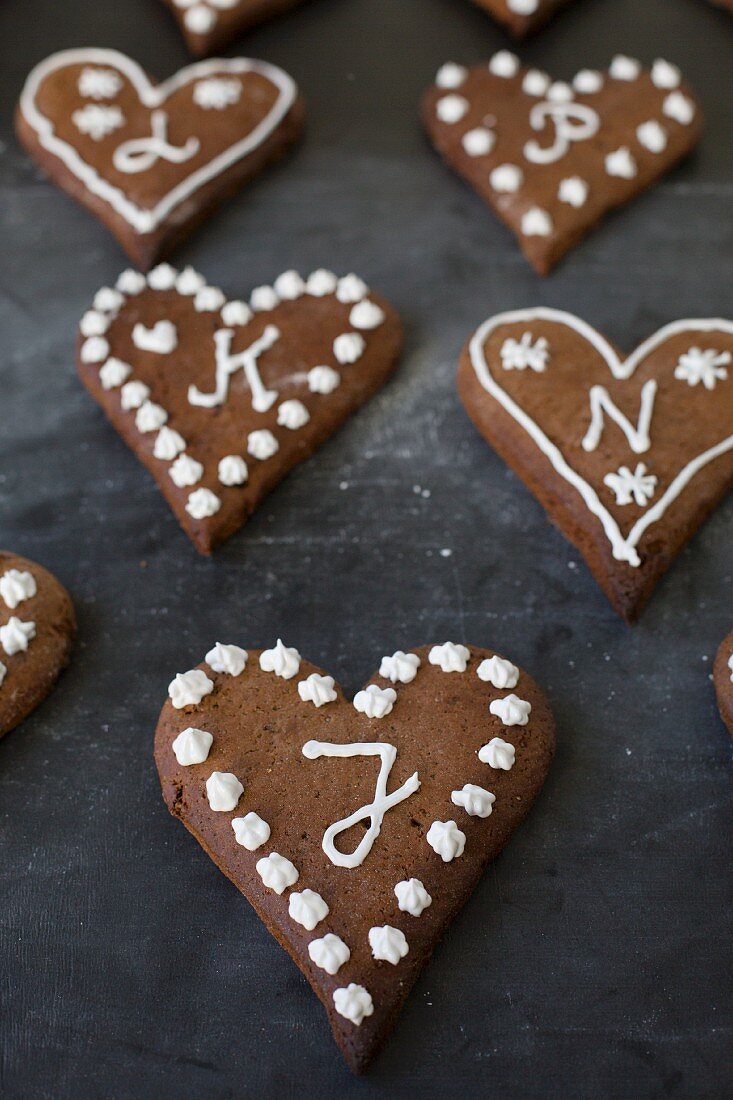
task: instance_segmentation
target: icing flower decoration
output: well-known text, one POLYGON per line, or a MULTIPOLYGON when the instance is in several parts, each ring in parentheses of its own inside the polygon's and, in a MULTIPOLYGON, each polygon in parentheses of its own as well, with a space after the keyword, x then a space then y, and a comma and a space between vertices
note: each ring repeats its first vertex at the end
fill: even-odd
POLYGON ((341 938, 332 933, 327 933, 324 937, 311 941, 308 947, 309 956, 315 965, 333 976, 350 957, 351 951, 341 938))
POLYGON ((241 674, 245 667, 248 657, 247 651, 235 645, 228 645, 217 642, 213 649, 208 652, 205 659, 207 664, 216 672, 237 676, 241 674))
POLYGON ((397 965, 402 958, 406 956, 409 950, 406 938, 401 930, 388 925, 378 927, 372 927, 369 932, 368 937, 373 957, 377 960, 382 960, 397 965))
POLYGON ((299 874, 292 862, 274 851, 273 853, 259 860, 256 865, 256 869, 266 887, 281 895, 287 887, 291 886, 298 880, 299 874))
POLYGON ((122 87, 122 81, 120 77, 115 71, 108 69, 85 67, 81 72, 78 83, 78 91, 83 97, 97 100, 112 99, 118 94, 122 87))
POLYGON ((420 880, 415 878, 398 882, 394 889, 400 911, 406 912, 415 917, 419 917, 422 913, 432 902, 432 898, 420 880))
POLYGON ((210 808, 214 811, 227 812, 235 809, 244 789, 243 785, 233 773, 226 773, 214 771, 206 782, 206 787, 210 808))
POLYGON ((211 109, 222 110, 238 102, 241 96, 242 88, 240 81, 213 77, 198 82, 194 87, 193 100, 197 106, 207 110, 211 109))
POLYGON ((415 653, 406 653, 402 651, 396 651, 393 655, 383 657, 380 665, 379 674, 393 683, 399 682, 406 684, 414 680, 420 665, 420 659, 415 653))
POLYGON ((647 466, 643 463, 638 463, 633 473, 628 466, 621 466, 617 472, 606 475, 603 482, 615 493, 617 505, 626 505, 634 501, 639 507, 644 507, 654 495, 657 483, 657 477, 647 473, 647 466))
POLYGON ((509 338, 505 341, 500 351, 502 365, 505 370, 518 370, 522 371, 529 368, 538 374, 545 371, 549 358, 549 349, 547 339, 542 336, 533 342, 531 332, 525 332, 519 341, 509 338))
POLYGON ((29 642, 35 637, 36 631, 35 621, 23 621, 13 615, 4 626, 0 628, 0 644, 8 656, 12 656, 17 653, 28 649, 29 642))
POLYGON ((294 647, 286 647, 280 638, 278 639, 276 645, 273 649, 263 651, 260 656, 260 668, 266 672, 273 672, 281 678, 288 680, 297 674, 301 660, 299 652, 294 647))
POLYGON ((463 854, 467 837, 457 826, 455 821, 450 820, 446 822, 434 821, 429 830, 426 838, 429 844, 444 862, 449 862, 463 854))
POLYGON ((205 762, 208 757, 213 740, 213 735, 206 731, 189 727, 181 732, 172 743, 172 749, 180 766, 190 766, 205 762))
POLYGON ((454 790, 451 795, 452 804, 463 807, 469 815, 484 818, 490 816, 495 800, 495 796, 481 787, 473 784, 465 784, 461 790, 454 790))
POLYGON ((36 595, 37 587, 33 575, 27 571, 20 571, 16 569, 9 569, 0 579, 0 596, 10 610, 14 610, 19 604, 36 595))
POLYGON ((78 130, 83 134, 90 137, 95 141, 100 141, 124 125, 125 119, 123 114, 119 107, 88 104, 86 106, 73 112, 72 119, 78 130))
POLYGON ((329 913, 329 907, 320 894, 310 889, 306 889, 301 892, 293 892, 289 899, 289 914, 292 919, 309 931, 313 930, 329 913))
POLYGON ((333 995, 334 1005, 338 1013, 357 1026, 361 1024, 364 1018, 372 1015, 374 1010, 372 998, 368 991, 364 987, 351 982, 347 987, 343 987, 334 991, 333 995))
POLYGON ((515 749, 513 745, 496 736, 479 750, 478 757, 481 762, 487 763, 491 768, 509 771, 513 766, 515 761, 515 749))
POLYGON ((429 664, 439 666, 443 672, 465 672, 470 653, 469 649, 463 645, 447 642, 442 645, 437 645, 432 647, 429 654, 429 664))
POLYGON ((267 841, 271 834, 270 826, 255 812, 250 811, 243 817, 232 819, 232 825, 237 843, 250 851, 254 851, 267 841))
POLYGON ((520 699, 513 693, 504 698, 493 700, 489 706, 490 713, 499 717, 505 726, 527 725, 531 711, 531 704, 527 701, 520 699))
POLYGON ((494 656, 483 660, 477 668, 477 675, 482 681, 490 683, 497 689, 502 690, 514 688, 518 682, 519 670, 514 664, 494 654, 494 656))
POLYGON ((169 696, 173 705, 177 709, 200 703, 203 697, 213 691, 214 684, 202 670, 194 669, 176 676, 169 686, 169 696))
POLYGON ((685 381, 692 387, 702 384, 707 390, 713 390, 718 382, 727 380, 728 372, 726 368, 731 362, 731 354, 727 352, 718 352, 714 349, 701 349, 697 347, 693 347, 680 357, 674 375, 676 379, 685 381))
POLYGON ((390 688, 382 689, 375 685, 369 685, 366 689, 358 692, 353 701, 353 705, 358 712, 363 713, 369 718, 382 718, 389 714, 392 710, 397 697, 396 692, 390 688))
POLYGON ((305 702, 310 701, 318 708, 337 699, 337 693, 334 688, 334 677, 312 673, 305 680, 298 682, 298 692, 301 699, 305 702))

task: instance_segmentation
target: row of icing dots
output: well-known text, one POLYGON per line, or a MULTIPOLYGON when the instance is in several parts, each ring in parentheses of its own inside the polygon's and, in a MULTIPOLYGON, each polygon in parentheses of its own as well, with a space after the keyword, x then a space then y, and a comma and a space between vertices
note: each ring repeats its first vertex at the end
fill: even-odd
MULTIPOLYGON (((5 571, 0 578, 0 599, 10 611, 14 611, 23 603, 37 594, 37 587, 35 579, 30 571, 12 568, 5 571)), ((8 658, 26 651, 36 635, 36 622, 29 620, 24 620, 13 614, 0 629, 0 648, 8 658)), ((0 660, 0 687, 4 682, 8 672, 7 666, 0 660)))

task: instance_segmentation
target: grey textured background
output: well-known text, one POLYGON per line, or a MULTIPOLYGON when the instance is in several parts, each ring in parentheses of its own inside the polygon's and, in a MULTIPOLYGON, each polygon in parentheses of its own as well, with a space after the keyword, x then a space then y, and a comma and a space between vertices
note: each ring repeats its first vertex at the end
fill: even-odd
POLYGON ((295 155, 246 190, 177 253, 234 295, 291 267, 357 270, 401 307, 409 330, 406 356, 394 381, 317 455, 280 486, 246 528, 209 561, 197 557, 150 481, 76 380, 72 352, 76 322, 96 291, 127 265, 114 243, 90 216, 41 179, 13 142, 12 104, 30 67, 52 50, 75 45, 117 46, 162 78, 187 61, 182 43, 163 5, 151 0, 3 0, 0 10, 1 155, 0 162, 0 543, 52 568, 73 594, 81 625, 75 660, 52 699, 0 745, 0 1093, 7 1098, 442 1097, 721 1097, 733 1091, 731 970, 733 933, 731 745, 715 709, 709 673, 714 649, 733 624, 733 500, 724 504, 679 560, 634 630, 615 618, 581 561, 470 426, 453 391, 457 354, 466 335, 493 311, 541 303, 577 311, 627 348, 677 316, 731 315, 733 175, 733 19, 700 0, 579 0, 519 52, 560 78, 624 51, 648 61, 661 54, 681 64, 703 99, 709 129, 698 156, 592 236, 544 283, 533 276, 507 233, 428 149, 415 118, 419 95, 443 59, 480 60, 507 42, 491 20, 463 0, 317 0, 242 40, 237 50, 283 64, 302 85, 310 110, 310 133, 295 155), (392 649, 449 638, 500 648, 531 670, 552 696, 561 735, 556 765, 535 811, 472 899, 415 990, 391 1041, 366 1078, 351 1079, 330 1040, 324 1014, 303 979, 230 884, 164 809, 151 757, 152 733, 168 681, 218 640, 268 646, 278 633, 354 689, 392 649))

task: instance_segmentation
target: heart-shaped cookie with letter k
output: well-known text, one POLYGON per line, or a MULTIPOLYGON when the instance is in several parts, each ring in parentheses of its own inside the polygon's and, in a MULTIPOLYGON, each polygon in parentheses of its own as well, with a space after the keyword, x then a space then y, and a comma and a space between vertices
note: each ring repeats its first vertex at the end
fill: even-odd
POLYGON ((377 675, 349 702, 331 678, 280 641, 270 650, 247 652, 237 646, 217 643, 198 667, 174 677, 156 729, 155 756, 166 803, 253 906, 264 923, 298 965, 325 1006, 334 1036, 352 1071, 362 1071, 392 1028, 401 1005, 435 946, 474 889, 487 865, 503 848, 539 793, 554 753, 554 722, 545 696, 526 673, 493 652, 450 643, 384 656, 377 675))
POLYGON ((715 662, 713 676, 717 699, 721 715, 728 730, 733 737, 733 632, 725 638, 718 651, 715 662))
POLYGON ((100 218, 139 267, 146 270, 243 183, 284 152, 302 131, 304 111, 295 83, 283 70, 265 62, 241 58, 202 62, 183 69, 162 84, 154 84, 133 60, 113 50, 78 49, 55 54, 39 64, 27 79, 16 114, 16 128, 21 141, 48 176, 100 218))
POLYGON ((259 23, 285 12, 303 2, 303 0, 163 0, 176 17, 191 52, 200 57, 224 48, 240 34, 259 23))
POLYGON ((467 68, 450 62, 442 66, 424 99, 423 114, 426 130, 439 153, 478 193, 515 234, 525 255, 540 275, 547 274, 560 258, 608 213, 650 186, 695 146, 701 131, 701 113, 677 67, 659 59, 648 72, 633 58, 616 56, 607 71, 581 70, 571 83, 554 81, 541 70, 524 68, 513 54, 501 50, 486 64, 467 68))
POLYGON ((733 484, 733 323, 725 320, 682 320, 666 326, 643 343, 626 359, 599 333, 576 316, 552 309, 538 308, 501 314, 483 323, 466 346, 459 367, 458 388, 469 415, 492 446, 529 486, 566 537, 578 547, 615 609, 628 621, 634 621, 657 582, 685 543, 733 484))
POLYGON ((240 527, 258 504, 291 468, 311 454, 363 402, 383 384, 396 363, 402 341, 401 324, 394 310, 353 273, 342 278, 321 268, 305 279, 292 270, 280 275, 272 286, 259 286, 246 301, 229 299, 190 267, 181 271, 162 263, 146 276, 134 271, 123 272, 114 287, 101 288, 80 324, 78 363, 81 378, 123 438, 152 473, 185 531, 204 554, 240 527))

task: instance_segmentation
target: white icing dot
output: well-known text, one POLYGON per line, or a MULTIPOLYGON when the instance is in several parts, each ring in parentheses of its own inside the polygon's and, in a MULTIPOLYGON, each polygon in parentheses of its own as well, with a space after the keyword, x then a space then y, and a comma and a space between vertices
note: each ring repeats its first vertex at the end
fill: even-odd
POLYGON ((308 946, 309 956, 315 965, 330 975, 334 975, 350 958, 350 950, 341 938, 332 933, 328 933, 321 938, 313 940, 308 946))
POLYGON ((398 882, 394 889, 400 911, 406 912, 415 917, 419 917, 422 913, 432 902, 432 898, 420 880, 415 878, 398 882))
POLYGON ((274 288, 279 297, 283 300, 294 300, 300 297, 305 293, 306 285, 298 271, 290 270, 281 274, 275 281, 274 288))
POLYGON ((277 424, 291 430, 298 430, 310 421, 310 415, 305 405, 297 399, 289 399, 284 402, 278 407, 277 418, 277 424))
POLYGON ((188 9, 185 14, 184 21, 188 30, 195 34, 207 34, 214 26, 217 20, 217 14, 210 9, 202 4, 197 4, 188 9))
POLYGON ((313 393, 319 393, 324 394, 333 393, 341 380, 341 375, 332 367, 321 366, 315 367, 308 371, 308 389, 313 393))
POLYGON ((476 816, 483 819, 490 816, 495 798, 492 793, 479 786, 466 783, 461 790, 454 790, 451 795, 452 803, 464 808, 470 816, 476 816))
POLYGON ((104 314, 95 310, 90 310, 85 313, 82 318, 80 324, 80 331, 83 336, 88 337, 102 335, 106 332, 110 324, 109 318, 104 314))
POLYGON ((205 661, 213 671, 234 676, 238 676, 244 671, 248 657, 247 651, 235 645, 217 642, 213 648, 206 654, 205 661))
POLYGON ((196 294, 194 300, 194 307, 197 312, 215 312, 220 310, 224 305, 226 301, 225 295, 219 288, 211 286, 203 286, 196 294))
POLYGON ((233 818, 231 822, 236 842, 249 851, 254 851, 269 840, 271 833, 270 827, 257 813, 250 811, 243 817, 233 818))
POLYGON ((518 166, 507 163, 498 166, 490 173, 490 183, 494 190, 500 193, 514 193, 518 190, 522 183, 524 178, 522 170, 518 166))
POLYGON ((539 0, 507 0, 507 6, 511 12, 522 15, 531 15, 535 13, 539 6, 539 0))
POLYGON ((389 680, 393 683, 399 682, 404 684, 412 682, 417 674, 417 670, 420 665, 420 659, 415 653, 406 653, 402 651, 396 651, 393 655, 383 657, 380 666, 379 675, 389 680))
POLYGON ((222 458, 218 465, 218 477, 221 484, 229 487, 238 486, 246 483, 248 479, 248 468, 244 459, 238 455, 229 455, 222 458))
POLYGON ((111 356, 100 369, 99 376, 103 389, 108 390, 121 386, 133 371, 127 363, 111 356))
POLYGON ((637 166, 629 148, 624 146, 608 154, 605 159, 606 172, 611 176, 626 179, 633 179, 637 174, 637 166))
POLYGON ((168 692, 173 706, 178 709, 191 705, 198 705, 204 697, 213 691, 214 684, 202 670, 195 669, 184 673, 177 674, 174 679, 169 685, 168 692))
POLYGON ((462 139, 462 144, 465 152, 470 156, 481 156, 488 155, 493 149, 495 142, 495 136, 492 131, 484 127, 478 127, 467 132, 462 139))
POLYGON ((618 80, 627 81, 632 81, 637 79, 641 71, 641 64, 636 60, 623 55, 617 55, 612 60, 609 70, 611 77, 618 80))
POLYGON ((555 103, 567 103, 572 101, 574 97, 574 92, 572 87, 568 83, 558 81, 553 83, 548 90, 547 97, 548 101, 555 103))
POLYGON ((35 579, 29 571, 22 571, 15 569, 9 569, 0 579, 0 596, 10 610, 14 610, 21 603, 37 595, 37 587, 35 579))
POLYGON ((146 400, 139 408, 136 414, 135 423, 138 430, 142 433, 147 433, 159 430, 166 422, 168 418, 167 412, 160 406, 150 400, 146 400))
POLYGON ((122 80, 118 73, 111 69, 86 67, 82 70, 78 82, 79 95, 96 100, 113 99, 119 92, 123 86, 122 80))
POLYGON ((108 358, 110 351, 108 341, 101 336, 94 336, 85 340, 81 349, 81 359, 84 364, 91 364, 100 363, 108 358))
POLYGON ((182 436, 176 431, 168 427, 163 426, 160 430, 155 442, 153 451, 154 457, 163 461, 172 461, 185 450, 186 445, 182 436))
POLYGON ((300 699, 305 702, 311 702, 318 708, 337 699, 337 693, 334 688, 334 677, 312 673, 305 680, 298 682, 298 691, 300 699))
POLYGON ((695 107, 691 100, 686 97, 680 92, 672 92, 666 98, 663 105, 663 113, 669 118, 683 125, 689 125, 693 120, 695 113, 695 107))
POLYGON ((447 62, 441 66, 436 75, 435 80, 435 84, 442 89, 454 89, 462 85, 465 81, 468 75, 468 71, 464 66, 451 62, 447 62))
POLYGON ((526 211, 521 220, 521 230, 527 236, 538 236, 545 237, 550 236, 553 230, 553 222, 548 212, 534 205, 526 211))
POLYGON ((307 888, 300 892, 292 892, 289 898, 288 912, 291 918, 310 932, 329 914, 329 907, 320 894, 307 888))
POLYGON ((166 263, 162 263, 153 268, 149 273, 147 277, 147 282, 150 288, 159 291, 171 290, 175 285, 178 274, 177 269, 166 263))
POLYGON ((214 77, 200 81, 195 84, 192 96, 193 102, 203 110, 213 110, 222 111, 238 102, 242 94, 242 82, 238 79, 228 79, 214 77))
POLYGON ((509 726, 519 725, 523 726, 527 724, 532 707, 530 703, 519 698, 513 693, 504 698, 493 700, 489 706, 490 713, 499 717, 504 725, 509 726))
POLYGON ((339 301, 344 304, 352 304, 361 300, 369 294, 369 289, 365 282, 355 274, 351 273, 338 280, 336 292, 336 296, 339 301))
POLYGON ((121 392, 121 400, 122 408, 126 411, 137 409, 150 397, 150 391, 146 384, 136 380, 132 380, 123 385, 121 392))
POLYGON ((525 74, 522 84, 522 89, 526 94, 538 97, 542 97, 546 95, 551 83, 549 76, 540 70, 532 69, 525 74))
POLYGON ((34 621, 23 621, 12 615, 5 625, 0 628, 0 644, 9 657, 28 649, 29 642, 35 638, 36 632, 36 626, 34 621))
POLYGON ((362 355, 366 346, 364 338, 360 333, 354 332, 340 334, 334 341, 333 348, 335 357, 340 364, 354 364, 362 355))
POLYGON ((436 114, 439 120, 447 124, 456 124, 465 116, 469 109, 469 102, 462 96, 452 93, 438 99, 436 106, 436 114))
POLYGON ((578 72, 573 81, 573 85, 576 91, 581 94, 596 94, 602 89, 604 81, 601 73, 594 70, 585 69, 578 72))
POLYGON ((673 89, 679 86, 681 79, 681 73, 678 67, 662 59, 657 59, 652 66, 651 74, 653 83, 659 88, 664 89, 673 89))
POLYGON ((368 991, 363 986, 351 983, 346 987, 336 989, 333 994, 334 1005, 337 1012, 342 1016, 357 1026, 361 1024, 364 1018, 372 1015, 374 1010, 372 998, 368 991))
POLYGON ((252 312, 249 306, 245 302, 236 300, 225 303, 221 311, 221 317, 224 324, 230 326, 246 325, 252 319, 252 312))
POLYGON ((93 302, 94 310, 104 313, 112 314, 117 312, 124 303, 124 295, 117 289, 113 289, 109 287, 101 287, 95 295, 93 302))
POLYGON ((641 145, 653 153, 660 153, 664 151, 667 145, 667 136, 666 132, 659 122, 655 120, 650 120, 637 127, 637 137, 641 145))
POLYGON ((260 460, 265 460, 275 454, 279 449, 279 445, 277 440, 273 434, 267 429, 259 429, 249 433, 247 441, 247 452, 254 458, 260 460))
POLYGON ((338 279, 334 273, 325 269, 318 269, 309 275, 306 285, 306 290, 308 294, 317 297, 323 297, 334 293, 338 283, 338 279))
POLYGON ((206 782, 207 796, 211 810, 217 812, 228 812, 234 810, 244 789, 243 785, 233 773, 214 771, 206 782))
POLYGON ((205 286, 205 278, 191 266, 188 266, 181 271, 176 280, 175 285, 177 292, 185 296, 190 296, 195 294, 205 286))
POLYGON ((168 471, 171 478, 177 487, 182 488, 193 486, 200 480, 204 469, 202 464, 184 453, 179 455, 168 471))
POLYGON ((385 315, 383 310, 376 304, 371 301, 365 299, 355 304, 352 309, 349 316, 349 323, 355 328, 365 330, 371 330, 380 326, 385 321, 385 315))
POLYGON ((380 961, 385 961, 396 966, 408 953, 409 949, 405 934, 400 930, 388 925, 371 927, 368 934, 368 938, 373 958, 380 961))
POLYGON ((431 825, 426 837, 428 844, 441 858, 445 862, 449 862, 463 854, 465 848, 466 836, 457 826, 455 821, 450 820, 446 822, 434 821, 431 825))
POLYGON ((256 865, 256 869, 266 887, 281 895, 287 887, 292 886, 299 879, 299 873, 291 861, 274 852, 259 860, 256 865))
POLYGON ((250 296, 250 303, 251 309, 257 312, 267 311, 275 309, 280 301, 279 297, 273 287, 264 285, 254 289, 250 296))
POLYGON ((373 684, 357 693, 353 701, 354 708, 359 712, 364 714, 369 718, 382 718, 388 715, 392 710, 397 697, 394 689, 390 688, 383 689, 373 684))
POLYGON ((180 766, 191 766, 205 762, 208 757, 213 740, 213 735, 206 731, 189 727, 181 732, 172 743, 172 749, 180 766))
POLYGON ((186 510, 193 518, 198 520, 208 518, 216 514, 219 510, 221 506, 221 501, 213 492, 206 488, 202 487, 193 491, 189 496, 186 505, 186 510))
POLYGON ((7 667, 4 663, 0 662, 0 686, 2 685, 5 679, 7 672, 7 667))
POLYGON ((577 176, 564 178, 559 185, 558 194, 558 200, 576 208, 581 208, 587 200, 589 189, 587 182, 577 176))
POLYGON ((497 770, 511 770, 515 761, 515 747, 511 744, 498 737, 494 737, 488 743, 479 750, 478 755, 479 760, 497 770))
POLYGON ((503 50, 494 54, 489 63, 489 70, 493 75, 504 78, 510 78, 515 76, 519 69, 519 60, 513 53, 503 50))
POLYGON ((122 293, 129 296, 136 296, 144 290, 147 284, 147 280, 143 274, 132 269, 127 269, 121 273, 117 280, 116 285, 117 289, 122 293))
POLYGON ((168 320, 160 320, 150 329, 140 323, 134 325, 132 333, 132 341, 138 349, 159 354, 169 354, 177 347, 177 333, 176 326, 168 320))
POLYGON ((431 648, 429 655, 429 663, 440 667, 443 672, 465 672, 470 654, 470 650, 464 645, 447 642, 442 645, 436 645, 431 648))
POLYGON ((511 689, 516 686, 519 678, 519 669, 512 663, 494 654, 491 658, 484 659, 477 668, 477 675, 482 681, 490 683, 499 690, 511 689))
POLYGON ((287 681, 298 674, 301 658, 297 649, 293 647, 286 647, 280 638, 274 648, 261 652, 259 660, 260 668, 266 672, 271 672, 287 681))

